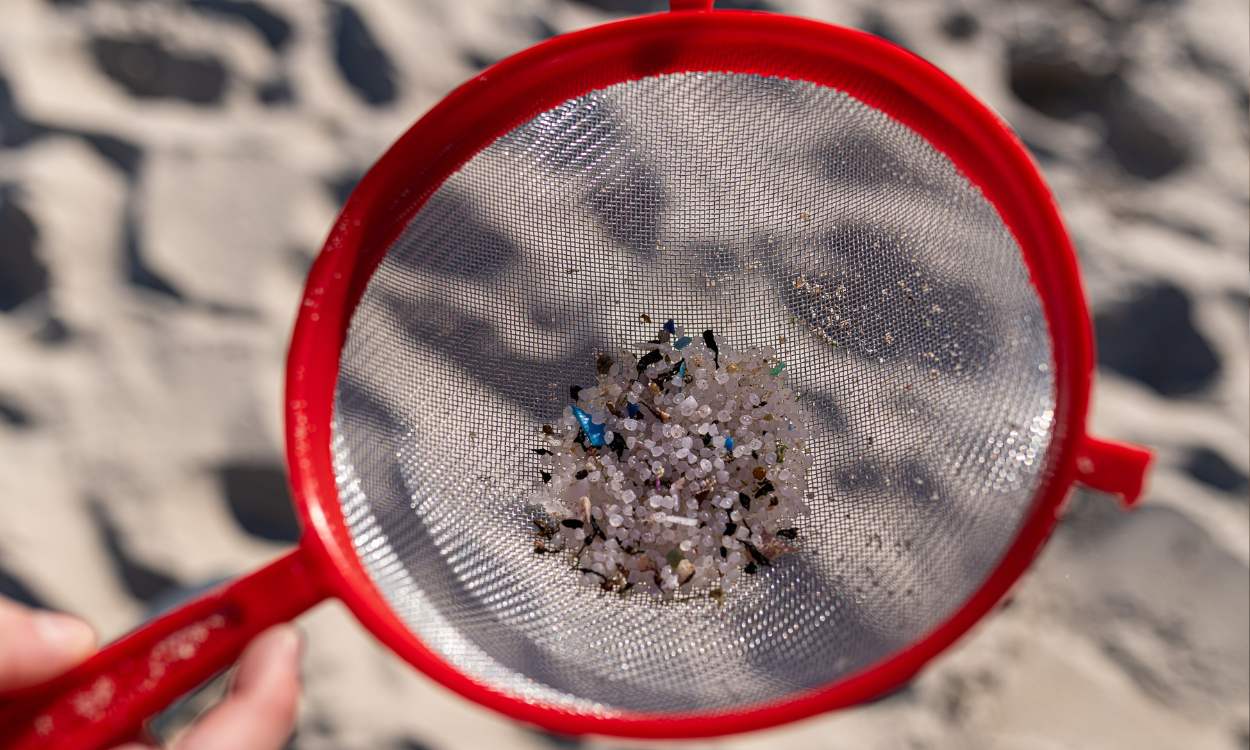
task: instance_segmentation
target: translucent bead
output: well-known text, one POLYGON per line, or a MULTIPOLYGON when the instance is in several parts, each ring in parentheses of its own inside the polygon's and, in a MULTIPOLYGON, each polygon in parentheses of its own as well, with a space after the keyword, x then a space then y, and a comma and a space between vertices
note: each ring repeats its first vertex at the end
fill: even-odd
POLYGON ((688 396, 679 404, 679 410, 682 416, 689 416, 694 413, 698 407, 698 403, 693 396, 688 396))

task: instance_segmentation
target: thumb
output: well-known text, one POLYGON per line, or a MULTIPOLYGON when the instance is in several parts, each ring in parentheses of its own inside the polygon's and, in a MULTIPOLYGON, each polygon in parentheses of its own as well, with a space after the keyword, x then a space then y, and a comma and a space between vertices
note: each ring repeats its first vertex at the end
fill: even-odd
POLYGON ((33 610, 0 598, 0 692, 37 684, 56 676, 72 667, 94 651, 96 640, 94 632, 85 622, 68 615, 47 611, 33 610))

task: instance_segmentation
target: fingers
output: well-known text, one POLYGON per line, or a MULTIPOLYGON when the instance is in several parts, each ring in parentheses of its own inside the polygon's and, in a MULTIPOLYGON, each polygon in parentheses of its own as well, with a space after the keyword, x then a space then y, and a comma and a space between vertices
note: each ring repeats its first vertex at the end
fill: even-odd
POLYGON ((52 678, 80 662, 95 650, 96 638, 92 629, 83 621, 65 614, 30 609, 0 598, 0 692, 37 684, 52 678))
POLYGON ((300 643, 298 633, 293 626, 283 625, 272 628, 259 636, 244 652, 240 660, 229 695, 200 719, 174 744, 174 750, 279 750, 292 732, 298 703, 300 643))

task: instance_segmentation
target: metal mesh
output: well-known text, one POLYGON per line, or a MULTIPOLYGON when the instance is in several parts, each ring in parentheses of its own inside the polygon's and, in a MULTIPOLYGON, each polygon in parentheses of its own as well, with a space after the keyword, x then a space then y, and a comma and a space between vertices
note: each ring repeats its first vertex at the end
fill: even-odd
POLYGON ((711 72, 652 77, 595 91, 542 114, 486 148, 441 186, 389 250, 355 312, 341 361, 332 442, 341 501, 360 559, 399 617, 433 650, 468 676, 528 700, 594 714, 704 712, 770 701, 836 681, 891 654, 931 630, 983 583, 1013 539, 1043 475, 1054 405, 1050 342, 1040 305, 1015 242, 983 195, 919 135, 844 93, 812 83, 711 72), (594 383, 594 352, 654 335, 640 314, 713 330, 735 346, 778 344, 812 429, 811 515, 800 523, 801 549, 734 590, 724 601, 663 602, 644 594, 622 598, 581 582, 564 561, 534 554, 526 498, 537 477, 533 452, 538 427, 566 406, 568 385, 594 383))

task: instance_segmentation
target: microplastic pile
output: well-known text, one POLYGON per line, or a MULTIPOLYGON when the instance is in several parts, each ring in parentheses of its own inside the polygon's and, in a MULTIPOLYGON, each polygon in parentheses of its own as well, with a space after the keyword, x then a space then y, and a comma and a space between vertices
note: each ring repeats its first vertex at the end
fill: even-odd
POLYGON ((692 336, 670 319, 653 340, 597 356, 597 384, 570 388, 571 402, 555 425, 543 425, 537 449, 541 481, 533 495, 536 552, 567 557, 576 571, 606 590, 623 593, 638 589, 666 599, 688 594, 721 598, 746 575, 755 575, 801 543, 796 521, 808 512, 804 502, 811 459, 806 450, 807 433, 796 393, 786 386, 785 364, 768 345, 737 351, 710 330, 692 336))

